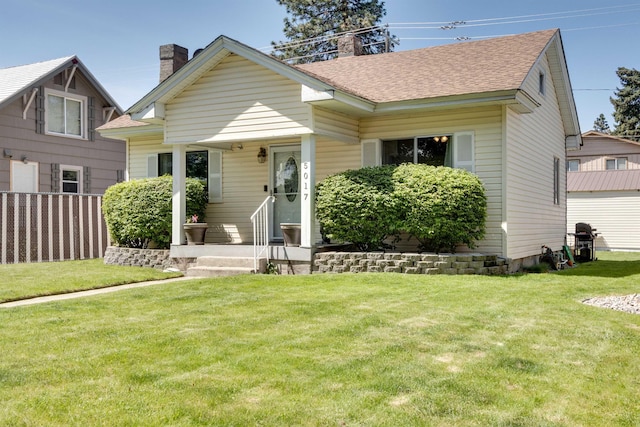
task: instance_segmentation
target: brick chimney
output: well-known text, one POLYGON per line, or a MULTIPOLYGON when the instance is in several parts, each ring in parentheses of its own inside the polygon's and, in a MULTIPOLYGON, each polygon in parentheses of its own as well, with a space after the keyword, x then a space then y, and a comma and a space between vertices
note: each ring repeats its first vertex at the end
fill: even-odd
POLYGON ((188 49, 175 44, 160 45, 160 84, 188 62, 188 49))
POLYGON ((347 33, 338 39, 338 57, 359 56, 363 53, 362 43, 359 37, 352 33, 347 33))

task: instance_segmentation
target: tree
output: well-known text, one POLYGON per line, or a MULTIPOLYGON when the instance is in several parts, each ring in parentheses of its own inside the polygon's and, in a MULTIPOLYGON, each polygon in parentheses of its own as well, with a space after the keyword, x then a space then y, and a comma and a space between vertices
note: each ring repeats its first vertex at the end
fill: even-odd
POLYGON ((288 40, 283 42, 271 42, 274 49, 273 55, 282 60, 288 60, 294 63, 307 63, 335 58, 338 54, 338 41, 341 36, 351 32, 357 36, 362 46, 362 54, 375 54, 391 51, 396 43, 389 34, 387 30, 377 25, 386 13, 384 2, 377 0, 275 0, 281 5, 286 6, 286 13, 292 16, 284 19, 284 34, 288 40))
POLYGON ((613 116, 616 122, 614 134, 629 139, 640 141, 640 73, 638 70, 619 67, 616 72, 621 81, 622 87, 617 89, 615 93, 615 97, 609 98, 614 107, 614 112, 613 116))
POLYGON ((604 115, 604 114, 601 113, 594 122, 594 124, 593 129, 598 132, 609 134, 611 133, 611 131, 608 123, 604 115))

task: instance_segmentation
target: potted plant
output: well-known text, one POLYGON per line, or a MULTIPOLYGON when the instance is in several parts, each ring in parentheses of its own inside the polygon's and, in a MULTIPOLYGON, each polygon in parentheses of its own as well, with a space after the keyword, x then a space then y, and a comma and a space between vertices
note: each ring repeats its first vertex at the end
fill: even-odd
POLYGON ((186 222, 183 226, 187 240, 187 245, 203 245, 208 225, 206 222, 198 222, 199 218, 197 214, 194 214, 189 217, 187 217, 186 222))

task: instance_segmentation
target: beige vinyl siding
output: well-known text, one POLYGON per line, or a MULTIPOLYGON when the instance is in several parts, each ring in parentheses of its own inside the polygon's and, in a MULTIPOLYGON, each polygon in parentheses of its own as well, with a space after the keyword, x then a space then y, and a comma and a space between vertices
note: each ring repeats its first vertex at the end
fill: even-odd
POLYGON ((448 134, 459 132, 470 131, 474 133, 475 158, 476 173, 485 187, 487 198, 487 213, 486 236, 474 250, 490 254, 503 254, 502 243, 502 126, 502 107, 467 108, 420 114, 367 118, 362 120, 360 125, 361 133, 361 139, 387 139, 448 134))
MULTIPOLYGON (((640 205, 640 193, 636 191, 610 192, 569 192, 568 199, 567 233, 575 233, 575 224, 581 222, 587 223, 596 228, 599 235, 596 241, 596 249, 627 250, 640 250, 640 205)), ((568 243, 573 244, 573 240, 570 235, 568 243)))
MULTIPOLYGON (((269 161, 262 164, 257 163, 255 156, 261 146, 267 148, 271 146, 301 144, 295 140, 285 140, 274 142, 243 142, 243 150, 235 149, 223 152, 223 203, 208 205, 206 219, 210 226, 207 236, 207 242, 214 243, 250 243, 253 239, 250 216, 270 193, 264 191, 264 185, 269 185, 269 161)), ((316 182, 328 175, 350 169, 359 167, 360 161, 360 150, 358 144, 347 144, 318 136, 316 143, 316 182)), ((320 239, 319 229, 317 231, 316 241, 320 239)))
POLYGON ((129 179, 138 179, 147 178, 148 156, 152 154, 172 152, 171 146, 163 145, 162 142, 162 136, 151 136, 132 139, 128 142, 129 158, 129 179))
POLYGON ((534 69, 523 88, 541 104, 533 113, 519 114, 506 107, 507 127, 506 125, 506 198, 507 256, 514 259, 523 258, 539 254, 542 245, 546 245, 555 250, 561 249, 565 239, 566 202, 565 137, 557 100, 546 56, 537 64, 546 77, 546 88, 544 96, 538 93, 539 71, 534 69), (554 158, 560 159, 560 204, 554 204, 554 158))
POLYGON ((166 138, 169 143, 232 141, 279 137, 311 133, 309 128, 311 107, 300 102, 301 86, 297 83, 236 55, 229 55, 223 61, 166 105, 166 138))
POLYGON ((264 186, 269 184, 269 161, 261 164, 257 162, 256 155, 261 146, 267 148, 268 144, 257 142, 243 142, 242 149, 235 147, 230 151, 224 151, 222 155, 222 203, 210 203, 207 208, 206 219, 209 224, 209 229, 207 235, 207 242, 214 243, 251 243, 253 239, 250 217, 270 193, 264 191, 264 186))
POLYGON ((346 142, 355 143, 359 143, 359 123, 357 119, 338 113, 315 107, 313 110, 313 127, 316 134, 329 137, 346 142))

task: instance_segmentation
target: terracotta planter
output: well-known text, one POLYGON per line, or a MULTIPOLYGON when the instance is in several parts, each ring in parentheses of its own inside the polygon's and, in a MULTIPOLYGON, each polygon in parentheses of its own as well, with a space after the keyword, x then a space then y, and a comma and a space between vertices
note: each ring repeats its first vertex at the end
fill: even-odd
POLYGON ((208 223, 185 223, 183 226, 187 240, 187 245, 203 245, 204 243, 206 232, 208 227, 208 223))

